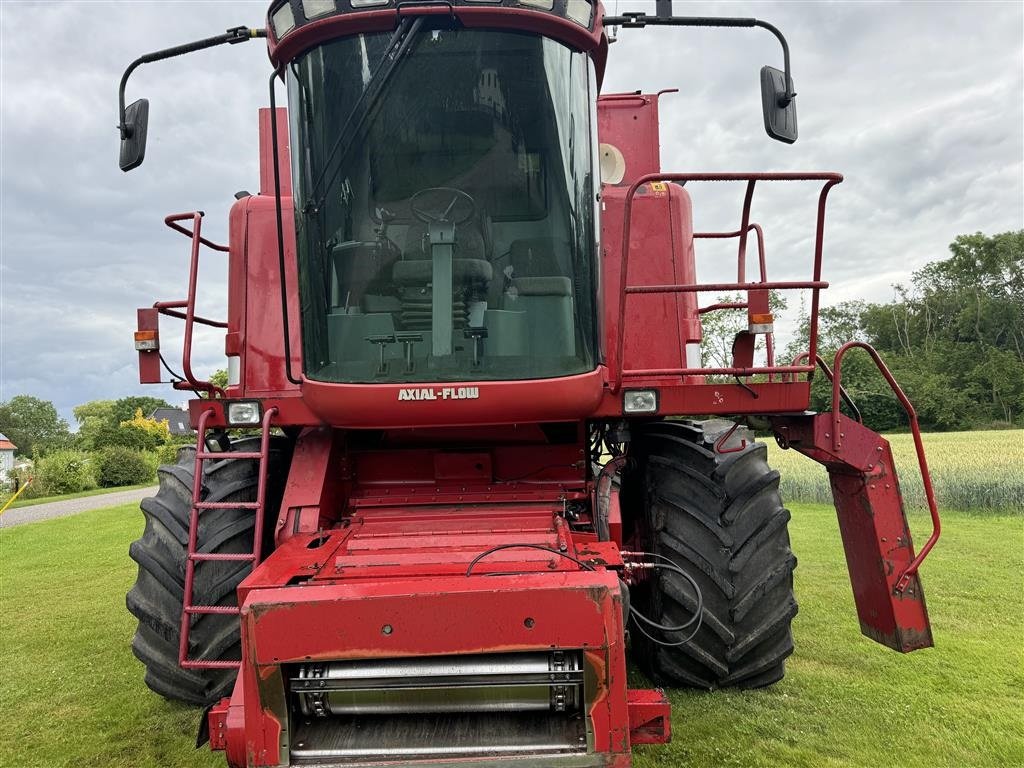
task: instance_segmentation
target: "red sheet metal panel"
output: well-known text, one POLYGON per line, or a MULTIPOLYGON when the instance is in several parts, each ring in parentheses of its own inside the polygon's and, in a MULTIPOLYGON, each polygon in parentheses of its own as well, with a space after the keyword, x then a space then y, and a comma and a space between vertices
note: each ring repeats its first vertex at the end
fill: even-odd
POLYGON ((671 741, 671 729, 670 704, 668 699, 661 690, 632 689, 628 694, 628 707, 631 744, 659 744, 671 741))
POLYGON ((862 633, 880 643, 903 653, 932 646, 933 642, 925 600, 919 578, 914 573, 905 589, 898 589, 901 578, 914 560, 914 551, 890 446, 884 438, 844 415, 825 413, 804 416, 776 418, 775 427, 783 442, 824 465, 828 470, 854 596, 862 633), (842 444, 835 450, 832 431, 835 425, 841 430, 842 444))
POLYGON ((659 107, 659 94, 641 94, 627 93, 602 95, 598 101, 598 132, 601 143, 612 145, 622 153, 625 164, 625 175, 621 183, 628 184, 640 176, 660 171, 659 107))
POLYGON ((592 741, 588 750, 597 765, 629 766, 632 733, 640 744, 667 739, 667 703, 656 695, 627 698, 624 619, 618 569, 623 565, 616 545, 570 529, 560 499, 515 501, 509 498, 504 503, 356 508, 347 527, 292 535, 239 586, 243 629, 243 670, 230 703, 215 707, 209 723, 218 730, 217 743, 248 756, 250 765, 276 765, 287 758, 280 745, 287 743, 289 709, 284 704, 283 664, 308 662, 568 649, 582 650, 587 672, 587 706, 592 741), (549 552, 519 545, 547 546, 549 552))
POLYGON ((161 383, 161 367, 159 345, 159 311, 154 308, 139 308, 137 312, 137 330, 141 332, 151 332, 155 336, 156 349, 138 351, 139 379, 141 384, 161 383))

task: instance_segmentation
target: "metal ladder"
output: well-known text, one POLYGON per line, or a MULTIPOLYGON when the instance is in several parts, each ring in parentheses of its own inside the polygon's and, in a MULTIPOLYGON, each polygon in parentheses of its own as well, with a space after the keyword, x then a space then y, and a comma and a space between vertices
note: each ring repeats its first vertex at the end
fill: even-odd
POLYGON ((276 408, 267 408, 262 419, 260 450, 246 452, 210 451, 206 444, 207 423, 215 411, 211 408, 201 412, 198 424, 185 574, 178 661, 183 669, 239 669, 241 662, 234 660, 205 660, 188 658, 191 616, 212 614, 229 615, 240 615, 240 606, 197 605, 193 603, 193 590, 197 563, 230 561, 249 562, 253 569, 261 560, 271 424, 276 408), (240 553, 205 553, 196 551, 200 513, 209 509, 250 509, 255 516, 253 551, 240 553), (256 500, 251 502, 211 502, 202 500, 204 462, 208 460, 221 461, 258 460, 256 500))

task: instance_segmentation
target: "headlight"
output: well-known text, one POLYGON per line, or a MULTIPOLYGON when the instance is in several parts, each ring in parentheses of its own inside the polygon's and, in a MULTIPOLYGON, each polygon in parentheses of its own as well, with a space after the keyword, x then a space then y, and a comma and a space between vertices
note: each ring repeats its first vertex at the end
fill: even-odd
POLYGON ((302 0, 302 7, 304 16, 308 19, 313 19, 328 14, 336 12, 337 9, 335 0, 302 0))
POLYGON ((253 426, 261 424, 261 409, 259 401, 238 401, 228 403, 227 408, 227 420, 230 426, 253 426))
POLYGON ((626 390, 623 396, 623 413, 630 414, 656 413, 658 409, 658 390, 626 390))
POLYGON ((271 14, 271 20, 276 38, 279 40, 296 26, 295 18, 290 3, 287 2, 271 14))
POLYGON ((567 0, 566 11, 567 17, 575 22, 588 29, 591 25, 593 9, 590 0, 567 0))

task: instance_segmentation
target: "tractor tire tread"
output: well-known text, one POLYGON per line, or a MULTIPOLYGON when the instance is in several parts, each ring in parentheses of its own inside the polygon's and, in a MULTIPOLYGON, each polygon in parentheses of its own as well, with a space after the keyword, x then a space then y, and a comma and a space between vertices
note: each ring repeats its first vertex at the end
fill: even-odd
MULTIPOLYGON (((636 463, 622 478, 624 503, 631 503, 632 514, 643 519, 645 545, 670 560, 696 580, 703 597, 702 625, 690 642, 672 647, 655 644, 637 632, 631 633, 637 663, 656 683, 704 689, 764 687, 783 679, 785 659, 793 652, 791 623, 798 610, 793 594, 793 572, 796 565, 788 537, 789 511, 783 506, 779 493, 779 474, 767 465, 767 446, 752 441, 736 452, 716 453, 712 439, 701 424, 665 421, 646 426, 633 437, 636 463)), ((696 609, 696 597, 690 584, 671 571, 656 571, 656 576, 632 598, 637 608, 658 624, 677 625, 687 621, 696 609)), ((690 630, 663 638, 670 641, 690 630)))
MULTIPOLYGON (((156 495, 140 502, 146 525, 140 538, 131 544, 128 552, 139 568, 136 582, 126 596, 126 607, 139 622, 132 644, 133 654, 146 666, 145 681, 152 690, 169 699, 206 707, 230 693, 237 672, 232 669, 181 669, 178 656, 195 457, 195 448, 180 449, 176 463, 158 468, 159 487, 156 495)), ((251 553, 256 520, 251 508, 216 508, 203 511, 200 516, 197 551, 208 553, 251 553)), ((240 660, 240 629, 237 615, 204 614, 193 616, 189 635, 189 658, 208 660, 240 660)), ((256 460, 208 460, 203 464, 202 500, 218 502, 247 502, 255 500, 257 487, 256 460)), ((196 563, 193 587, 193 604, 236 606, 236 587, 250 571, 250 563, 234 561, 210 561, 196 563)), ((234 441, 231 451, 249 451, 258 449, 258 437, 234 441)), ((274 493, 268 490, 267 514, 274 510, 274 493)), ((272 451, 271 474, 281 451, 272 451)))

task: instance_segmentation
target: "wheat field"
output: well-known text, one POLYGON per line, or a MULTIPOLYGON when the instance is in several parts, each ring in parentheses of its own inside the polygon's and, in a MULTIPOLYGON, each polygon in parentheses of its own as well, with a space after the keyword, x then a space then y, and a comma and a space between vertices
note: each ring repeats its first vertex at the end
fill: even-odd
MULTIPOLYGON (((925 434, 922 440, 940 509, 969 510, 975 512, 1006 512, 1024 514, 1024 430, 993 430, 925 434)), ((825 468, 793 450, 783 450, 769 440, 770 464, 781 472, 783 497, 787 501, 833 503, 825 468)), ((908 434, 886 435, 892 447, 906 506, 912 509, 924 509, 926 504, 912 436, 908 434)))

